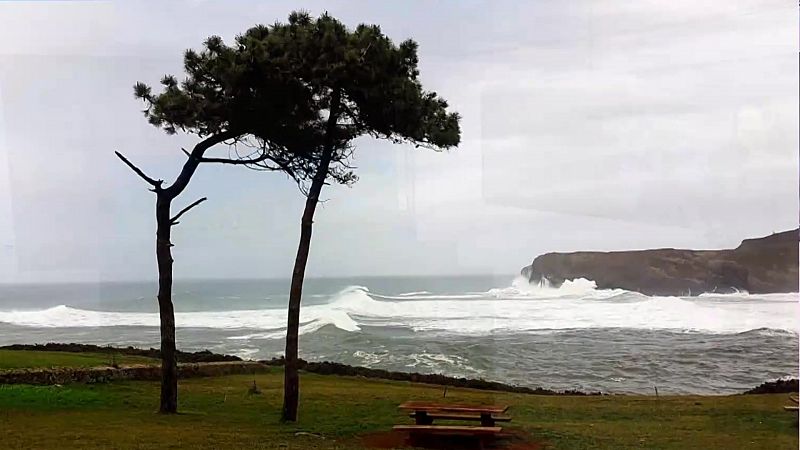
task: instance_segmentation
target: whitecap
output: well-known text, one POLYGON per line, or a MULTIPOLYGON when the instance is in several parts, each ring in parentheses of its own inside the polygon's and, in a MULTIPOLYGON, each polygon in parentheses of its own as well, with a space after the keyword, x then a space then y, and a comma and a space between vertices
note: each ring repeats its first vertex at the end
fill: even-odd
MULTIPOLYGON (((484 293, 440 295, 411 291, 402 296, 392 297, 370 292, 365 286, 350 286, 332 296, 328 303, 301 307, 301 333, 312 333, 328 325, 349 332, 358 332, 362 326, 381 327, 404 327, 417 331, 434 331, 447 334, 486 335, 501 333, 549 333, 558 330, 595 328, 662 329, 680 332, 737 333, 763 329, 797 333, 797 294, 774 294, 762 296, 742 293, 727 295, 720 301, 718 296, 684 297, 651 297, 623 290, 600 290, 593 281, 580 279, 566 282, 558 288, 530 284, 520 277, 508 287, 488 290, 484 293)), ((55 307, 36 311, 0 311, 0 322, 29 327, 87 327, 130 326, 159 327, 159 313, 92 311, 60 305, 55 307)), ((175 317, 177 327, 209 328, 245 331, 230 338, 234 340, 263 339, 282 339, 285 334, 286 309, 276 308, 224 311, 178 312, 175 317)))

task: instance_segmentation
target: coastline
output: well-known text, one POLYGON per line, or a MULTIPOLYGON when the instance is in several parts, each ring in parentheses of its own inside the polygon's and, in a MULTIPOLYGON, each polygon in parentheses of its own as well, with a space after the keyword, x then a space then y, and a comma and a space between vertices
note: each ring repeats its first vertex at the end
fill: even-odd
MULTIPOLYGON (((433 374, 392 371, 349 365, 330 361, 310 362, 300 359, 300 369, 306 372, 324 375, 348 376, 427 384, 441 386, 514 393, 538 395, 594 396, 609 395, 626 395, 572 390, 554 390, 541 387, 534 388, 481 379, 474 379, 433 374)), ((124 347, 99 346, 90 344, 62 343, 48 343, 46 344, 15 344, 0 347, 0 350, 15 350, 84 353, 95 353, 140 356, 160 358, 159 349, 142 349, 131 346, 124 347)), ((281 367, 285 364, 282 357, 268 360, 248 361, 236 356, 213 353, 207 350, 195 352, 177 351, 178 362, 194 368, 183 372, 190 376, 215 376, 214 371, 207 373, 202 370, 198 370, 198 366, 222 363, 242 363, 245 372, 253 372, 253 362, 268 367, 281 367)), ((774 393, 797 393, 800 386, 797 378, 787 379, 769 380, 753 388, 735 395, 774 393)), ((49 370, 41 370, 29 371, 33 380, 49 379, 41 375, 49 370)), ((122 371, 125 379, 136 379, 136 375, 125 369, 114 368, 122 371)), ((103 371, 104 379, 109 381, 114 378, 113 372, 103 371)), ((147 380, 153 377, 152 370, 145 370, 143 375, 147 380)), ((22 374, 17 379, 24 380, 26 375, 22 374)), ((80 375, 85 376, 85 369, 80 375)), ((58 369, 62 374, 64 369, 58 369)))

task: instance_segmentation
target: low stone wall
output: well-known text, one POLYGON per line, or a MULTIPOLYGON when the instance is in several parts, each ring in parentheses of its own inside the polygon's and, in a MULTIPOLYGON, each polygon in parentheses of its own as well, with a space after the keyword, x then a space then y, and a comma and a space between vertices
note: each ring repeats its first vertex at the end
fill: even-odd
MULTIPOLYGON (((121 347, 101 346, 89 344, 65 343, 48 343, 44 344, 14 344, 0 347, 0 350, 14 350, 64 352, 81 353, 96 353, 112 355, 118 354, 125 355, 143 356, 156 359, 160 359, 160 350, 154 348, 144 349, 136 348, 131 346, 125 347, 121 347)), ((208 350, 193 352, 189 352, 177 350, 176 355, 179 363, 217 362, 226 361, 242 361, 242 359, 236 356, 212 353, 208 350)))
MULTIPOLYGON (((495 391, 541 395, 571 395, 575 396, 598 395, 606 395, 600 392, 585 392, 574 390, 557 391, 540 387, 533 388, 508 384, 480 379, 457 378, 439 374, 426 374, 390 371, 382 369, 375 369, 326 361, 320 362, 309 362, 299 359, 299 370, 324 375, 332 375, 351 376, 417 383, 495 391)), ((259 361, 263 364, 273 366, 285 366, 283 357, 259 361)))
MULTIPOLYGON (((0 371, 0 384, 25 384, 48 385, 76 383, 103 383, 118 380, 160 380, 160 365, 128 365, 118 367, 64 368, 20 369, 5 371, 0 371)), ((234 361, 230 362, 192 363, 178 364, 179 378, 188 378, 260 373, 268 371, 269 367, 261 363, 250 361, 234 361)))
POLYGON ((743 393, 746 394, 760 394, 783 393, 793 393, 797 394, 800 387, 800 381, 797 379, 778 379, 780 380, 768 381, 743 393))

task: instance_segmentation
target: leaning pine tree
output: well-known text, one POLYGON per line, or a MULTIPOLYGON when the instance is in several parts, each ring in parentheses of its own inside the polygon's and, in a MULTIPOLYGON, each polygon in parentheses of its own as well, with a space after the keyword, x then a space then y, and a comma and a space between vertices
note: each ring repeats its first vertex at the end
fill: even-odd
POLYGON ((266 57, 258 39, 259 33, 251 30, 248 34, 237 37, 237 45, 226 47, 218 37, 209 38, 200 52, 189 50, 184 55, 185 78, 180 84, 173 75, 162 78, 163 91, 155 95, 146 84, 136 83, 134 90, 135 96, 145 102, 144 114, 152 125, 162 128, 169 134, 183 132, 197 136, 199 140, 191 151, 183 150, 187 158, 175 180, 171 184, 149 177, 120 153, 115 152, 121 160, 150 185, 156 196, 156 253, 159 283, 157 296, 160 318, 162 374, 159 412, 172 413, 177 412, 177 366, 174 309, 172 299, 173 266, 171 230, 185 212, 206 199, 202 198, 172 216, 172 203, 185 189, 201 163, 256 164, 267 170, 281 170, 298 180, 302 178, 311 158, 295 160, 286 149, 314 148, 318 133, 307 125, 312 125, 318 114, 313 94, 296 79, 286 77, 275 68, 261 63, 266 57), (206 156, 207 151, 220 144, 228 145, 228 156, 223 158, 206 156))
POLYGON ((458 145, 460 139, 459 114, 448 111, 446 101, 433 92, 423 90, 418 77, 417 43, 409 39, 396 46, 376 25, 360 25, 353 30, 347 29, 341 22, 326 14, 314 19, 302 11, 290 14, 288 23, 255 28, 247 33, 259 37, 259 45, 269 57, 265 62, 267 67, 277 68, 303 86, 318 112, 316 120, 303 126, 310 134, 302 156, 295 147, 292 156, 301 159, 307 178, 300 177, 306 200, 301 222, 301 235, 291 280, 285 355, 285 376, 282 418, 287 421, 297 421, 299 390, 298 365, 298 333, 300 308, 305 270, 309 255, 313 220, 322 189, 328 180, 349 185, 357 180, 348 163, 354 147, 353 141, 362 135, 438 150, 447 149, 458 145))

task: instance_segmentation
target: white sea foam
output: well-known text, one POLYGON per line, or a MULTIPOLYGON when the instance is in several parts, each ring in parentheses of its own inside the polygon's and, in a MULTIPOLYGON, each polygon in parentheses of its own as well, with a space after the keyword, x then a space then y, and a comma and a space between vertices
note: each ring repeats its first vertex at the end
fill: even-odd
POLYGON ((373 367, 385 365, 399 366, 416 369, 423 368, 428 369, 435 373, 439 373, 446 369, 453 370, 459 374, 471 373, 472 374, 479 374, 481 371, 471 366, 466 358, 458 355, 449 355, 438 353, 430 353, 426 352, 406 354, 393 352, 386 350, 379 352, 370 352, 361 350, 357 350, 351 355, 357 360, 359 365, 367 367, 373 367))
MULTIPOLYGON (((158 313, 115 312, 83 310, 62 305, 47 309, 35 311, 0 311, 0 322, 29 327, 84 327, 129 326, 158 327, 160 322, 158 313)), ((285 326, 286 312, 282 309, 266 309, 260 310, 211 311, 201 312, 179 312, 175 314, 176 327, 216 328, 221 329, 252 329, 271 330, 280 336, 279 330, 285 326)), ((337 308, 335 304, 310 306, 301 310, 301 330, 311 332, 329 324, 346 331, 358 331, 358 326, 347 313, 337 308)))
POLYGON ((413 291, 415 292, 402 293, 397 296, 402 297, 410 297, 422 295, 429 295, 432 293, 428 291, 413 291))
POLYGON ((260 349, 254 348, 243 348, 238 350, 230 353, 234 355, 246 360, 254 358, 258 353, 260 349))
MULTIPOLYGON (((334 295, 329 303, 305 306, 301 310, 301 333, 311 333, 329 324, 349 332, 359 331, 361 326, 404 326, 418 331, 431 330, 456 334, 489 334, 507 332, 536 332, 580 328, 613 328, 662 329, 719 333, 736 333, 761 329, 785 330, 798 333, 798 294, 753 295, 744 293, 695 297, 650 297, 622 290, 598 290, 592 281, 580 279, 566 282, 559 288, 531 285, 520 277, 510 287, 494 289, 481 293, 437 295, 421 291, 392 296, 371 293, 366 287, 352 286, 334 295)), ((62 305, 39 311, 0 311, 0 322, 29 327, 54 327, 159 326, 159 316, 155 313, 89 311, 62 305)), ((176 326, 187 327, 248 330, 230 339, 278 339, 283 337, 286 317, 285 308, 275 309, 176 313, 176 326)))

